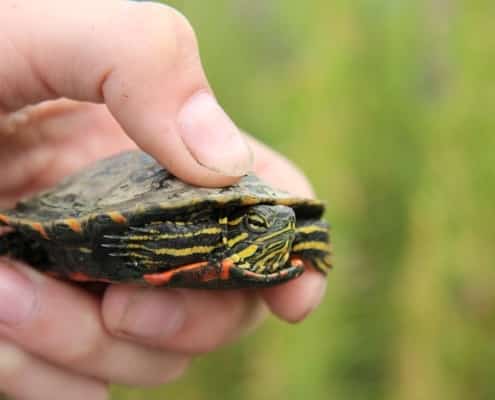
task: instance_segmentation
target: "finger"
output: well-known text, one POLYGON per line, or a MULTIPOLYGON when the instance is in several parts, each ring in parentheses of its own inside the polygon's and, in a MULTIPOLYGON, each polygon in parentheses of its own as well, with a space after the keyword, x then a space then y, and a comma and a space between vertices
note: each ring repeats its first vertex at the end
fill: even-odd
POLYGON ((293 323, 301 321, 307 317, 321 302, 324 296, 327 282, 325 277, 320 273, 313 270, 306 270, 302 276, 285 284, 266 289, 260 291, 269 308, 274 314, 287 321, 293 323))
POLYGON ((47 363, 25 352, 16 346, 0 338, 0 392, 17 399, 32 400, 64 400, 68 399, 79 400, 84 400, 88 399, 101 400, 108 398, 108 392, 105 384, 92 379, 70 373, 47 363))
MULTIPOLYGON (((286 284, 266 289, 260 290, 261 295, 272 312, 284 320, 291 322, 297 322, 302 320, 318 306, 324 297, 327 281, 326 276, 309 268, 301 277, 286 284)), ((255 165, 255 172, 262 178, 279 188, 303 197, 314 197, 313 189, 301 171, 285 158, 250 136, 246 136, 256 156, 255 165)))
POLYGON ((160 352, 150 348, 112 337, 102 326, 98 301, 86 292, 45 276, 27 267, 5 260, 0 260, 0 335, 12 341, 27 351, 56 364, 86 375, 110 382, 140 385, 152 385, 172 380, 181 375, 189 363, 189 357, 180 354, 160 352))
POLYGON ((115 334, 157 347, 174 351, 193 353, 209 352, 221 345, 229 342, 250 331, 263 320, 266 313, 262 303, 254 292, 246 291, 217 292, 194 290, 157 290, 124 285, 115 285, 106 291, 103 303, 103 317, 108 330, 115 334))
POLYGON ((137 3, 125 1, 100 1, 68 2, 60 0, 39 3, 16 0, 0 5, 0 24, 4 40, 0 40, 0 52, 10 62, 0 64, 0 110, 13 111, 39 101, 61 97, 93 102, 104 102, 129 136, 143 149, 152 155, 171 171, 184 180, 205 186, 229 184, 252 168, 250 151, 238 129, 214 99, 202 68, 194 32, 185 18, 170 7, 152 3, 137 3), (121 32, 127 32, 124 39, 121 32))
POLYGON ((254 163, 254 172, 260 177, 275 187, 289 192, 295 195, 308 198, 314 198, 314 193, 313 188, 303 173, 289 160, 250 135, 245 134, 246 140, 252 149, 255 156, 254 163))

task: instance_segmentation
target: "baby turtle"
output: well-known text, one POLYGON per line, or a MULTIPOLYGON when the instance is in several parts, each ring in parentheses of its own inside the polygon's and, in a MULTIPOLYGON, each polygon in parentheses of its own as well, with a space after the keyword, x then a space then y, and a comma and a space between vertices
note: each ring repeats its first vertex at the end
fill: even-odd
POLYGON ((28 262, 36 268, 58 277, 63 277, 78 281, 129 282, 159 286, 201 288, 233 288, 269 286, 283 282, 300 275, 309 264, 324 274, 331 267, 330 258, 328 225, 321 219, 325 208, 320 201, 298 198, 272 188, 253 175, 244 176, 237 184, 224 188, 203 188, 190 185, 176 178, 145 153, 138 151, 130 151, 98 162, 91 167, 65 180, 53 189, 20 203, 13 210, 0 210, 0 225, 8 225, 0 239, 0 253, 28 262))

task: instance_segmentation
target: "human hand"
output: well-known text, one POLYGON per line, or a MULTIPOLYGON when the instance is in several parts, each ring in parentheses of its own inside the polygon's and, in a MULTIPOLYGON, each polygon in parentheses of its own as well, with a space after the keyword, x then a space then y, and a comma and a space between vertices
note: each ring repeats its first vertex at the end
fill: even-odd
MULTIPOLYGON (((137 146, 149 153, 177 176, 192 183, 210 186, 229 185, 250 169, 274 185, 303 196, 311 196, 312 192, 305 178, 289 162, 260 143, 239 131, 213 99, 201 65, 194 33, 186 20, 174 10, 157 4, 88 0, 84 2, 48 1, 42 2, 14 0, 0 4, 0 53, 5 61, 0 64, 0 158, 4 167, 0 170, 0 207, 12 206, 19 198, 54 184, 64 176, 99 158, 137 146)), ((294 322, 303 319, 319 302, 325 289, 325 279, 316 272, 308 271, 299 279, 277 287, 255 291, 230 291, 218 292, 180 289, 154 290, 128 285, 110 285, 100 298, 71 284, 53 279, 17 262, 2 258, 0 262, 0 390, 18 399, 103 399, 107 397, 107 383, 153 385, 166 382, 180 375, 194 355, 210 351, 243 335, 261 320, 267 308, 283 319, 294 322)))

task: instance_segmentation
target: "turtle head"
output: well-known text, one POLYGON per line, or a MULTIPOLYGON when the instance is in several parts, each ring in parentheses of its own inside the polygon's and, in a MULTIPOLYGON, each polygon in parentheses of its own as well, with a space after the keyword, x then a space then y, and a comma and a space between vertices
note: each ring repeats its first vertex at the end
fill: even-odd
POLYGON ((228 221, 228 233, 225 241, 228 257, 241 269, 263 274, 268 274, 283 269, 289 258, 295 235, 295 224, 296 220, 294 212, 290 207, 278 205, 256 205, 246 209, 243 214, 228 221))

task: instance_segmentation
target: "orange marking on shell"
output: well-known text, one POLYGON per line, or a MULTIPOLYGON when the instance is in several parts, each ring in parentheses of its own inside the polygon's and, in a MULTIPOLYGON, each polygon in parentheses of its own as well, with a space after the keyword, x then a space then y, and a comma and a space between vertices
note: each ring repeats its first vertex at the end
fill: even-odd
POLYGON ((157 273, 147 274, 143 275, 143 279, 149 284, 155 286, 159 286, 167 284, 171 280, 173 276, 183 271, 194 270, 206 266, 209 262, 199 262, 197 263, 189 264, 176 269, 157 273))
POLYGON ((30 224, 33 230, 37 231, 42 237, 48 240, 49 240, 49 238, 44 228, 40 223, 35 222, 30 224))
POLYGON ((123 224, 127 222, 127 220, 121 213, 117 212, 110 212, 106 214, 111 218, 113 222, 121 224, 123 224))
POLYGON ((222 261, 221 266, 220 279, 223 280, 228 280, 230 277, 230 271, 234 264, 234 263, 231 259, 227 259, 222 261))
POLYGON ((81 233, 82 232, 82 228, 80 223, 77 219, 71 218, 69 219, 64 220, 65 224, 68 225, 71 230, 77 233, 81 233))
POLYGON ((10 221, 9 217, 5 216, 7 215, 1 214, 0 215, 0 222, 5 223, 3 224, 9 225, 10 221))

